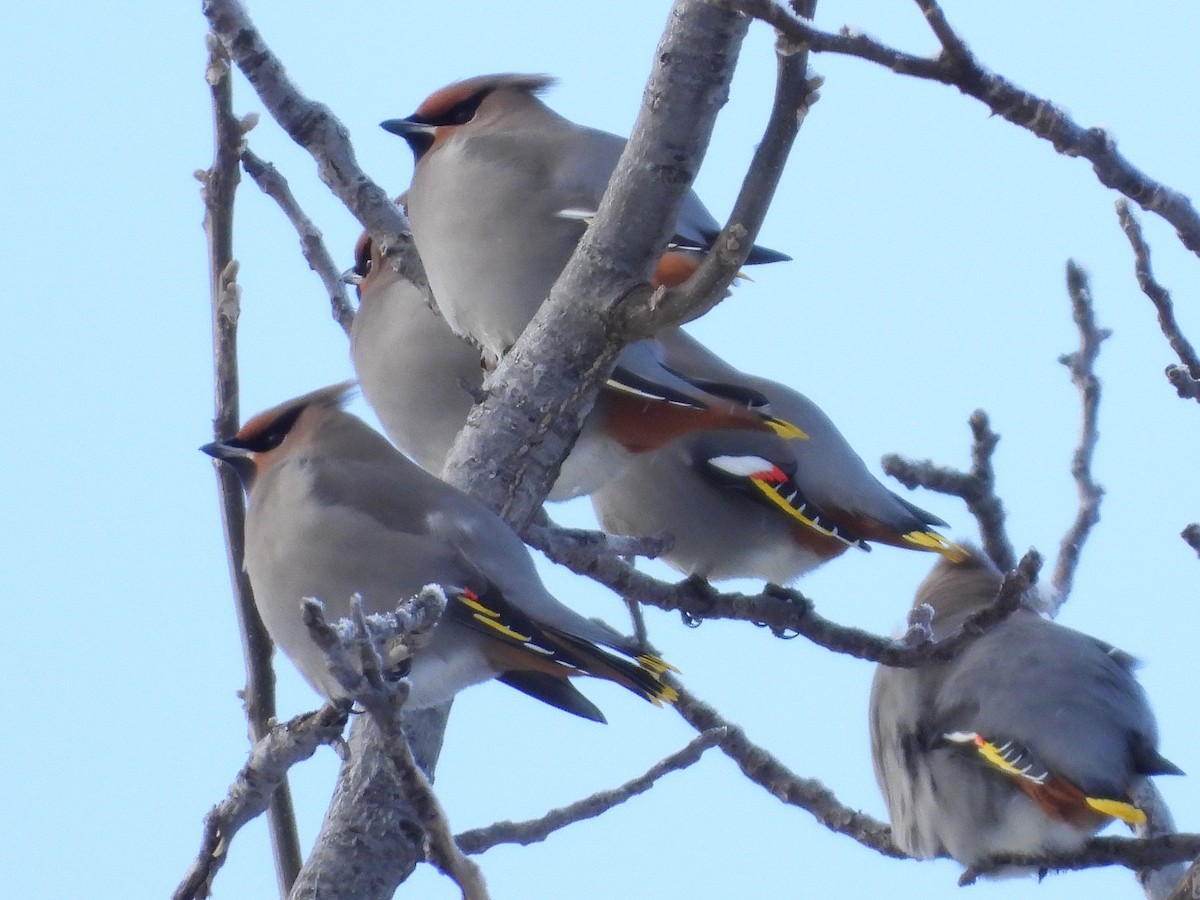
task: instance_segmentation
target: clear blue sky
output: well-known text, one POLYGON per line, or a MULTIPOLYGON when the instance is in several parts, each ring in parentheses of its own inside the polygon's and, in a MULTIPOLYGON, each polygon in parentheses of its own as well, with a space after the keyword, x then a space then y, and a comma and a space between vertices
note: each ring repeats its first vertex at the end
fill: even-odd
MULTIPOLYGON (((6 386, 5 537, 9 738, 2 744, 0 885, 9 897, 162 897, 172 889, 198 846, 200 822, 245 758, 240 659, 209 460, 195 450, 211 436, 208 291, 201 205, 192 172, 212 159, 200 3, 104 5, 9 4, 3 9, 6 157, 0 176, 0 251, 12 278, 0 361, 6 386)), ((796 259, 756 274, 694 331, 737 365, 790 383, 819 401, 870 463, 889 451, 965 465, 970 411, 982 406, 1003 438, 995 462, 1015 546, 1053 553, 1076 508, 1068 467, 1078 424, 1078 398, 1056 356, 1077 345, 1063 281, 1068 256, 1089 269, 1100 323, 1115 330, 1098 363, 1105 390, 1095 474, 1109 491, 1062 622, 1112 640, 1147 662, 1141 676, 1158 711, 1165 755, 1200 774, 1196 707, 1199 562, 1177 533, 1200 514, 1195 468, 1200 426, 1196 405, 1176 399, 1160 372, 1173 359, 1136 284, 1112 201, 1084 162, 1064 158, 951 89, 901 78, 859 61, 819 57, 814 66, 828 81, 802 133, 761 240, 796 259)), ((255 0, 250 12, 299 85, 343 118, 369 174, 397 194, 412 174, 407 148, 377 127, 452 79, 490 71, 552 72, 563 80, 548 102, 573 119, 625 134, 633 121, 668 2, 300 4, 255 0)), ((621 809, 529 848, 496 849, 478 858, 496 897, 960 897, 955 864, 887 861, 768 796, 715 752, 621 809)), ((1186 193, 1197 189, 1196 47, 1200 10, 1190 4, 958 2, 946 11, 987 65, 1111 132, 1139 167, 1186 193)), ((494 685, 471 690, 458 701, 437 783, 456 829, 529 816, 634 776, 693 736, 679 718, 600 684, 587 689, 611 720, 607 728, 575 720, 494 685)), ((884 815, 869 763, 865 713, 871 666, 732 622, 685 629, 673 615, 649 613, 652 637, 693 688, 800 774, 819 778, 849 804, 884 815)), ((346 343, 280 212, 247 181, 236 211, 243 291, 242 368, 246 414, 350 374, 346 343)), ((884 633, 898 626, 931 557, 884 548, 840 559, 799 584, 826 616, 884 633)), ((728 210, 766 114, 773 85, 772 35, 755 25, 697 188, 719 218, 728 210)), ((309 159, 266 118, 249 136, 255 151, 278 164, 347 267, 359 226, 321 186, 309 159)), ((918 53, 936 49, 915 4, 820 3, 822 26, 850 24, 918 53)), ((971 888, 974 898, 1138 896, 1130 874, 1114 870, 971 888)), ((1182 326, 1198 341, 1197 259, 1181 249, 1167 225, 1143 215, 1159 278, 1174 291, 1182 326)), ((218 898, 269 897, 275 889, 262 824, 239 833, 216 885, 218 898)), ((295 771, 303 839, 312 841, 337 767, 331 751, 295 771)), ((623 624, 620 601, 577 577, 547 568, 548 582, 564 601, 623 624)), ((1159 779, 1183 829, 1200 830, 1200 779, 1159 779)), ((313 708, 316 698, 282 661, 281 714, 313 708)), ((975 525, 958 501, 914 496, 969 540, 975 525)), ((427 869, 400 896, 453 898, 452 885, 427 869)), ((561 519, 586 526, 591 510, 582 503, 554 510, 561 519)), ((238 111, 262 110, 247 84, 237 82, 238 111)))

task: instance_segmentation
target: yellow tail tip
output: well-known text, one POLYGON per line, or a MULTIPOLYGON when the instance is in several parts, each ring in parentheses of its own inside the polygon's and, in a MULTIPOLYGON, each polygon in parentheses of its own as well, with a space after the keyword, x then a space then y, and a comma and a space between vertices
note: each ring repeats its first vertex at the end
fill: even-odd
POLYGON ((903 539, 918 549, 938 553, 950 562, 955 563, 962 563, 970 557, 966 549, 935 532, 911 532, 904 535, 903 539))
POLYGON ((674 704, 678 699, 678 692, 673 688, 666 685, 662 685, 657 693, 649 697, 650 701, 655 705, 660 707, 666 704, 674 704))
POLYGON ((771 416, 766 416, 764 420, 766 424, 774 433, 783 438, 788 439, 809 440, 809 435, 801 429, 793 424, 784 420, 771 416))
POLYGON ((680 670, 676 667, 657 656, 649 654, 637 656, 636 660, 641 667, 657 676, 668 672, 673 672, 678 674, 680 670))
POLYGON ((1144 812, 1131 804, 1123 801, 1086 797, 1086 802, 1089 807, 1104 815, 1119 819, 1131 825, 1145 824, 1147 818, 1144 812))

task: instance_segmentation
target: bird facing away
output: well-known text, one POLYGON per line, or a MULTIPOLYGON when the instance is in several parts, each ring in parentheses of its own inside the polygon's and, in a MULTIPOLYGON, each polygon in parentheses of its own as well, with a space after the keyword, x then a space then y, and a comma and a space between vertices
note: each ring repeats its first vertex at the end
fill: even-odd
MULTIPOLYGON (((1114 818, 1133 824, 1145 822, 1145 814, 1133 804, 1131 791, 1140 778, 1181 772, 1157 752, 1157 729, 1147 700, 1132 671, 1136 664, 1130 656, 1097 639, 1055 623, 1024 606, 945 662, 934 662, 915 669, 877 667, 870 698, 870 728, 875 772, 888 806, 896 845, 915 858, 950 856, 971 868, 1000 853, 1033 856, 1076 850, 1114 818)), ((979 551, 973 548, 962 561, 941 560, 917 591, 914 606, 926 604, 933 609, 933 629, 938 639, 959 631, 966 619, 996 599, 1003 577, 979 551)))
POLYGON ((360 420, 341 409, 352 383, 343 383, 293 399, 251 418, 233 438, 204 446, 203 451, 235 467, 249 496, 244 562, 268 633, 317 691, 332 699, 343 694, 302 622, 301 600, 310 597, 321 600, 330 620, 348 616, 352 595, 360 595, 365 613, 389 612, 429 583, 442 586, 449 602, 427 645, 412 658, 387 660, 398 672, 411 665, 409 708, 418 709, 446 702, 463 688, 494 677, 536 698, 584 718, 604 722, 601 712, 569 683, 568 677, 585 674, 613 681, 657 705, 674 699, 676 692, 661 679, 670 667, 654 655, 640 654, 629 640, 607 626, 581 616, 557 601, 542 585, 525 545, 501 519, 477 501, 420 469, 360 420))
POLYGON ((687 370, 696 379, 710 378, 737 385, 764 398, 773 414, 804 431, 807 440, 787 440, 768 432, 740 430, 702 431, 682 436, 661 450, 636 457, 619 476, 591 495, 600 526, 609 533, 639 536, 668 532, 675 541, 660 557, 682 574, 713 580, 744 577, 785 584, 853 547, 868 550, 872 541, 909 549, 934 551, 955 559, 964 551, 930 528, 946 523, 891 492, 875 478, 829 418, 811 400, 779 383, 739 372, 680 329, 660 336, 666 365, 687 370))
MULTIPOLYGON (((514 344, 560 275, 598 205, 626 142, 622 137, 573 123, 551 110, 538 97, 554 80, 542 75, 497 74, 465 79, 434 92, 408 118, 385 121, 381 127, 404 138, 416 157, 413 180, 407 196, 411 227, 437 303, 455 332, 472 338, 491 358, 499 358, 514 344)), ((683 252, 665 261, 663 280, 678 280, 680 274, 666 271, 696 255, 683 248, 707 248, 721 229, 693 191, 685 195, 675 228, 675 242, 683 252)), ((747 263, 787 260, 783 254, 755 246, 747 263)))
MULTIPOLYGON (((351 330, 351 355, 365 398, 396 445, 430 473, 439 473, 482 385, 484 370, 478 349, 453 333, 445 321, 426 305, 422 292, 386 261, 366 233, 357 243, 355 273, 360 302, 351 330)), ((644 340, 625 348, 613 377, 602 389, 548 497, 552 502, 590 493, 617 475, 636 454, 662 447, 679 435, 697 429, 736 428, 791 435, 799 433, 770 414, 764 397, 709 377, 697 383, 662 362, 664 351, 656 341, 644 340)))

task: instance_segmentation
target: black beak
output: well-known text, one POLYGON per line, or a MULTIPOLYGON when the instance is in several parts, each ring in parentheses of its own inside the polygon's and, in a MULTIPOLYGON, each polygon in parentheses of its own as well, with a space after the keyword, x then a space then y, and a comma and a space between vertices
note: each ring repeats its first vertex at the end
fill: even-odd
POLYGON ((230 466, 238 476, 244 488, 248 491, 254 479, 256 472, 256 466, 252 452, 244 448, 221 441, 216 441, 203 445, 199 449, 204 453, 230 466))
POLYGON ((204 445, 199 448, 201 452, 221 461, 232 462, 237 459, 249 459, 250 451, 240 447, 232 446, 224 442, 216 441, 204 445))
POLYGON ((401 137, 408 143, 414 154, 414 158, 418 160, 429 150, 433 143, 436 131, 436 126, 430 124, 413 121, 409 118, 387 120, 381 123, 381 127, 388 132, 401 137))

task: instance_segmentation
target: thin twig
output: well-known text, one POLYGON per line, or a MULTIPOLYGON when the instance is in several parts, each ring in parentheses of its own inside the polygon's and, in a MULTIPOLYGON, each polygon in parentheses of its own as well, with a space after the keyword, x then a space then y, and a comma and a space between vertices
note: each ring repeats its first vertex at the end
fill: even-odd
POLYGON ((339 743, 348 717, 348 704, 329 704, 317 711, 303 714, 285 723, 276 725, 253 746, 248 760, 231 785, 226 797, 205 816, 201 849, 173 896, 173 900, 196 900, 210 896, 215 876, 225 860, 232 839, 244 824, 261 814, 268 806, 276 790, 284 784, 288 769, 311 756, 320 745, 339 743))
POLYGON ((328 107, 305 97, 287 75, 282 63, 269 48, 249 17, 240 0, 203 0, 203 11, 212 30, 223 42, 231 58, 248 80, 271 115, 295 141, 313 156, 322 179, 372 235, 390 262, 418 287, 427 290, 428 285, 404 214, 391 200, 386 192, 372 181, 359 166, 346 129, 328 107))
POLYGON ((1200 556, 1200 523, 1191 523, 1185 527, 1181 533, 1181 536, 1188 545, 1200 556))
POLYGON ((777 81, 773 104, 763 136, 756 149, 727 223, 697 271, 681 286, 657 291, 648 304, 634 303, 624 308, 617 324, 623 337, 638 338, 650 336, 664 328, 697 318, 710 310, 726 296, 730 285, 744 264, 766 216, 792 147, 809 110, 818 98, 819 78, 808 79, 808 49, 804 46, 798 47, 780 38, 776 45, 777 81))
POLYGON ((1077 488, 1079 504, 1075 519, 1061 541, 1055 569, 1051 579, 1052 598, 1048 598, 1044 611, 1052 617, 1069 597, 1082 548, 1092 528, 1100 519, 1099 511, 1104 489, 1093 479, 1091 467, 1099 436, 1097 425, 1101 390, 1100 382, 1095 373, 1095 365, 1103 341, 1111 336, 1111 330, 1096 327, 1093 303, 1086 273, 1070 260, 1067 266, 1067 280, 1073 315, 1080 337, 1079 350, 1060 357, 1059 361, 1069 369, 1072 382, 1079 391, 1081 403, 1079 440, 1072 457, 1071 472, 1077 488))
POLYGON ((770 794, 783 802, 806 810, 827 828, 846 835, 881 854, 895 858, 908 858, 893 842, 889 826, 841 803, 833 793, 817 780, 800 777, 789 770, 763 748, 751 742, 740 727, 727 721, 713 708, 678 686, 679 696, 674 708, 696 731, 705 732, 720 728, 726 729, 726 735, 719 742, 720 749, 735 762, 749 780, 761 786, 770 794))
POLYGON ((984 550, 1001 571, 1009 571, 1015 566, 1016 556, 1005 529, 1006 514, 1002 503, 995 491, 995 474, 991 459, 1000 438, 991 428, 987 415, 983 410, 976 410, 968 420, 972 435, 970 471, 966 473, 927 461, 914 461, 895 454, 885 455, 881 461, 884 471, 911 489, 917 486, 963 499, 978 523, 984 550))
POLYGON ((1179 397, 1185 399, 1194 399, 1200 401, 1200 380, 1192 376, 1185 367, 1173 364, 1165 367, 1164 373, 1170 383, 1175 389, 1179 397))
POLYGON ((597 552, 591 542, 576 542, 573 533, 532 525, 524 533, 525 539, 550 559, 599 582, 625 598, 662 609, 680 612, 695 620, 721 618, 748 621, 771 629, 778 636, 800 635, 829 650, 896 667, 914 667, 932 659, 946 660, 1016 609, 1036 577, 1042 560, 1031 550, 1007 577, 994 605, 978 614, 960 633, 938 642, 930 642, 927 630, 916 627, 899 640, 880 637, 855 628, 845 627, 817 615, 811 602, 799 592, 772 585, 760 595, 719 592, 705 582, 692 578, 672 585, 647 576, 620 559, 597 552))
MULTIPOLYGON (((236 281, 237 265, 233 258, 233 202, 239 178, 238 159, 245 127, 233 114, 232 89, 228 59, 220 42, 211 34, 207 36, 209 54, 206 77, 211 89, 216 154, 211 168, 200 175, 205 212, 204 226, 208 241, 213 337, 215 411, 213 429, 216 439, 226 439, 236 432, 240 422, 237 347, 237 324, 240 311, 240 292, 236 281)), ((265 738, 276 715, 272 644, 257 610, 250 583, 243 566, 245 503, 241 483, 229 466, 215 466, 228 561, 247 677, 242 697, 252 743, 265 738)), ((268 820, 280 896, 287 897, 302 862, 291 795, 285 780, 271 796, 268 820)))
MULTIPOLYGON (((1136 836, 1141 839, 1148 839, 1177 833, 1173 817, 1165 800, 1151 779, 1143 777, 1136 780, 1131 791, 1132 804, 1145 813, 1146 821, 1135 828, 1136 836)), ((1135 874, 1148 900, 1169 900, 1174 888, 1180 883, 1188 867, 1182 861, 1161 867, 1151 866, 1137 868, 1135 874)))
POLYGON ((715 745, 727 735, 726 728, 718 727, 704 731, 681 749, 658 762, 643 774, 614 789, 601 791, 566 806, 551 810, 538 819, 519 822, 506 821, 498 822, 486 827, 461 833, 455 838, 463 853, 478 854, 500 844, 514 844, 527 845, 545 840, 552 833, 574 823, 597 817, 637 795, 646 792, 667 773, 684 769, 698 761, 706 750, 715 745))
POLYGON ((1169 293, 1153 276, 1150 260, 1150 249, 1145 239, 1139 222, 1126 201, 1122 199, 1117 201, 1116 208, 1120 224, 1130 243, 1135 257, 1135 273, 1139 286, 1156 308, 1159 325, 1169 344, 1179 358, 1182 368, 1174 366, 1168 367, 1167 375, 1181 396, 1200 400, 1200 390, 1195 390, 1200 383, 1200 357, 1183 334, 1175 317, 1173 304, 1169 293))
POLYGON ((1013 867, 1052 871, 1072 871, 1120 864, 1133 870, 1159 868, 1173 863, 1190 861, 1200 854, 1200 834, 1176 834, 1147 839, 1136 839, 1111 837, 1093 838, 1080 851, 1042 856, 1026 856, 1011 854, 997 855, 964 873, 959 883, 965 886, 995 870, 1013 867))
POLYGON ((260 158, 244 146, 241 153, 242 165, 262 191, 277 202, 299 235, 302 254, 310 267, 320 278, 329 296, 333 318, 342 328, 348 336, 355 312, 347 294, 346 285, 336 264, 326 248, 320 231, 299 205, 286 179, 281 175, 273 164, 260 158))
POLYGON ((1055 104, 1020 88, 981 65, 947 21, 938 4, 930 0, 916 0, 943 48, 938 58, 921 57, 886 46, 867 35, 844 27, 839 35, 822 31, 774 0, 726 0, 730 7, 767 22, 793 42, 807 44, 813 52, 852 56, 883 66, 898 74, 946 84, 983 103, 991 112, 1051 143, 1059 154, 1088 159, 1100 183, 1117 191, 1173 225, 1185 247, 1200 256, 1200 216, 1188 197, 1143 173, 1117 150, 1114 140, 1103 128, 1082 128, 1055 104))

